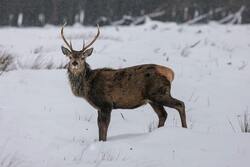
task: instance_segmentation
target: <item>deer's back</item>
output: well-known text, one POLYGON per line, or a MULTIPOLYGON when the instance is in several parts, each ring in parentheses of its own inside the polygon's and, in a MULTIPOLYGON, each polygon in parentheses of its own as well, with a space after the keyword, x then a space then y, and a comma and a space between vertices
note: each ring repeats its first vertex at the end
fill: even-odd
POLYGON ((113 108, 135 108, 142 105, 146 103, 148 99, 149 93, 156 93, 169 86, 174 77, 173 75, 173 71, 169 68, 152 64, 148 64, 146 65, 142 65, 125 68, 116 70, 108 69, 99 69, 95 71, 95 76, 90 83, 91 87, 89 95, 91 96, 92 101, 95 101, 96 105, 105 105, 106 102, 108 105, 112 105, 113 108))

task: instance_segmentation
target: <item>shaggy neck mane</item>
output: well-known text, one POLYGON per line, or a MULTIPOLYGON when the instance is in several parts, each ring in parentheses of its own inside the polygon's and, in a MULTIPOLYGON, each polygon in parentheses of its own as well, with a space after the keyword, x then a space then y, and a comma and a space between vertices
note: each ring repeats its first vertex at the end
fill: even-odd
POLYGON ((74 94, 75 95, 80 97, 84 97, 85 96, 85 92, 84 90, 87 85, 86 86, 87 82, 85 81, 87 81, 91 72, 91 68, 90 68, 89 64, 85 63, 85 71, 84 71, 81 73, 77 75, 73 74, 68 68, 68 76, 72 91, 74 94))

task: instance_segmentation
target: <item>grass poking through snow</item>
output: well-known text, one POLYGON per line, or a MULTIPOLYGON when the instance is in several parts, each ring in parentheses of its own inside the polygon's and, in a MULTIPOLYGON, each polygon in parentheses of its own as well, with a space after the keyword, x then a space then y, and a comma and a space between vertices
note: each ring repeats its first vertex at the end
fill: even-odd
POLYGON ((240 126, 241 132, 246 133, 250 133, 250 114, 247 109, 243 114, 238 116, 238 121, 240 126))

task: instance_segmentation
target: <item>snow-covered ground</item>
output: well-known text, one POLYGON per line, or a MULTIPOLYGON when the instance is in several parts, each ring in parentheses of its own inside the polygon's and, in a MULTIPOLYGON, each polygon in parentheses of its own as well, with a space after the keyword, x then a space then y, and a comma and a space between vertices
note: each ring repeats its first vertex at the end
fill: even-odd
MULTIPOLYGON (((84 100, 73 96, 67 80, 66 70, 54 69, 58 67, 62 67, 68 60, 61 54, 60 46, 64 43, 60 37, 60 27, 30 28, 0 28, 0 53, 8 53, 15 57, 8 69, 13 70, 0 75, 0 167, 10 166, 27 167, 70 167, 164 167, 168 166, 175 167, 233 167, 238 166, 245 167, 249 166, 250 148, 250 133, 241 133, 239 121, 243 119, 243 114, 249 112, 250 98, 250 25, 240 26, 223 26, 215 24, 192 26, 160 23, 151 21, 144 25, 135 27, 102 27, 100 37, 94 45, 95 51, 88 61, 92 68, 107 67, 118 68, 147 63, 154 63, 172 67, 175 72, 175 79, 172 85, 172 95, 186 103, 188 129, 181 128, 179 115, 175 110, 166 108, 169 114, 165 127, 159 129, 155 128, 158 122, 157 116, 148 105, 132 110, 113 110, 107 142, 97 142, 98 134, 96 119, 98 113, 84 100), (45 68, 46 66, 53 69, 34 70, 36 68, 45 68)), ((65 36, 72 40, 75 49, 81 49, 83 39, 90 39, 96 32, 96 28, 76 26, 65 28, 65 36)))

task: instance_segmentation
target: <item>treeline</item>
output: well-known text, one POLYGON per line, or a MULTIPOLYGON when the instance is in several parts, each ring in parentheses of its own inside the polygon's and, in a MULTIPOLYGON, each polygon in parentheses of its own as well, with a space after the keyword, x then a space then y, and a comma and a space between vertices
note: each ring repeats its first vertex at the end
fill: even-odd
POLYGON ((97 23, 102 25, 119 24, 139 24, 144 22, 146 15, 152 19, 164 21, 171 21, 179 23, 206 23, 213 20, 223 23, 241 24, 242 23, 250 23, 250 0, 0 0, 0 26, 43 26, 46 24, 52 24, 56 25, 64 23, 66 20, 69 25, 76 23, 87 25, 93 25, 97 23))

